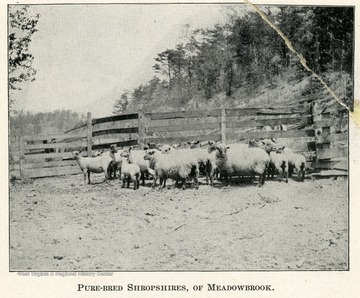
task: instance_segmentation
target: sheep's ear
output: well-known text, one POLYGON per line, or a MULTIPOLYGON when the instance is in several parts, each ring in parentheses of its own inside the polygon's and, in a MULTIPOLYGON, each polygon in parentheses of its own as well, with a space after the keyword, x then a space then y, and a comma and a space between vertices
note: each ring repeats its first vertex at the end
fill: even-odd
POLYGON ((229 145, 228 147, 227 145, 226 149, 230 149, 229 145))
POLYGON ((187 144, 192 144, 192 142, 188 141, 187 144))
POLYGON ((143 150, 148 150, 149 148, 148 147, 144 147, 143 150))

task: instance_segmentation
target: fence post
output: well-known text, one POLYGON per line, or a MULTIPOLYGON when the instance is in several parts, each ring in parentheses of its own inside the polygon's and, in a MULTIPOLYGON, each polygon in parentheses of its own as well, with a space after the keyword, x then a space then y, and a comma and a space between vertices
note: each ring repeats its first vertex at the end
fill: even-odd
POLYGON ((225 108, 222 108, 221 111, 221 142, 224 144, 226 144, 226 112, 225 108))
POLYGON ((90 158, 92 155, 92 129, 93 131, 92 122, 92 116, 90 112, 88 112, 87 115, 87 154, 90 158))
POLYGON ((22 180, 26 178, 25 175, 25 166, 24 168, 25 162, 25 144, 23 136, 19 136, 18 138, 19 142, 19 163, 20 177, 22 180))
POLYGON ((145 145, 146 131, 146 118, 145 114, 143 110, 140 110, 138 114, 138 145, 139 149, 143 149, 145 145))

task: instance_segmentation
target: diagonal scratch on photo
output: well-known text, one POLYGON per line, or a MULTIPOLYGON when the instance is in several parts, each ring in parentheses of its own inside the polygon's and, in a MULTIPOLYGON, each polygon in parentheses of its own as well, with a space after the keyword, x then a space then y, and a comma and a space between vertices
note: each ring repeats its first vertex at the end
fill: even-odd
POLYGON ((254 9, 250 4, 144 4, 8 5, 9 204, 9 271, 16 271, 305 271, 349 271, 349 202, 348 179, 349 139, 349 111, 353 110, 354 70, 354 8, 349 6, 325 6, 261 5, 254 9), (263 20, 265 15, 278 30, 263 20), (282 34, 291 42, 292 51, 282 34))

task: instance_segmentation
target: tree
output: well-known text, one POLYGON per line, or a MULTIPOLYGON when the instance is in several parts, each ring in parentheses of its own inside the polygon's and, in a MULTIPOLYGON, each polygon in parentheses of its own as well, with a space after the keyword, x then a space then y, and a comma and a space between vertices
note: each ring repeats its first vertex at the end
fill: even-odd
POLYGON ((29 51, 29 46, 33 34, 37 31, 36 26, 41 15, 32 13, 28 6, 11 5, 9 9, 9 83, 10 90, 20 90, 19 84, 24 81, 34 81, 35 79, 36 70, 32 66, 33 56, 29 51))
POLYGON ((113 109, 113 114, 117 115, 120 114, 125 113, 129 104, 129 92, 127 91, 125 91, 121 96, 115 103, 113 109))

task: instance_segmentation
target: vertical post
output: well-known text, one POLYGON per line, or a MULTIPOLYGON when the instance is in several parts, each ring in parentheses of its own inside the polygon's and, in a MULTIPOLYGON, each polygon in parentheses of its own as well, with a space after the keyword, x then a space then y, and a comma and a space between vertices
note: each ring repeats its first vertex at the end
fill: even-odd
POLYGON ((19 163, 20 177, 22 180, 26 178, 25 175, 25 166, 24 168, 25 162, 25 144, 23 136, 19 136, 18 138, 19 142, 19 163))
POLYGON ((224 144, 226 144, 226 112, 225 108, 222 108, 221 111, 221 142, 224 144))
POLYGON ((92 123, 92 116, 90 112, 88 112, 87 115, 87 154, 90 158, 92 155, 92 128, 93 130, 92 123))
POLYGON ((138 145, 139 149, 143 149, 145 145, 146 131, 146 119, 145 114, 143 110, 140 110, 138 114, 138 145))

